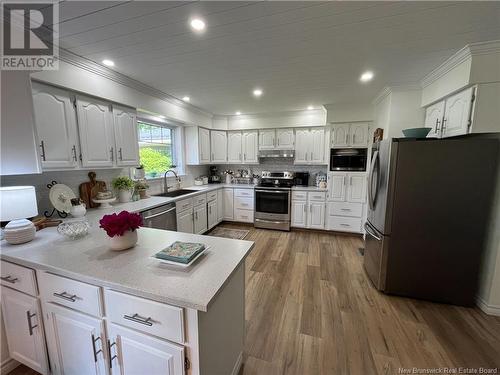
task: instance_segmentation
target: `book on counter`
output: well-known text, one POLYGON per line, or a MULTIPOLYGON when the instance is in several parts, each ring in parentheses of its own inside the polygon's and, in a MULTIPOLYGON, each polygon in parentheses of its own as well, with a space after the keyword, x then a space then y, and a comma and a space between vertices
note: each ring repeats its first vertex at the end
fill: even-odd
POLYGON ((155 254, 155 257, 159 259, 186 264, 192 260, 200 253, 206 249, 205 245, 201 243, 192 243, 186 242, 176 241, 164 249, 155 254))

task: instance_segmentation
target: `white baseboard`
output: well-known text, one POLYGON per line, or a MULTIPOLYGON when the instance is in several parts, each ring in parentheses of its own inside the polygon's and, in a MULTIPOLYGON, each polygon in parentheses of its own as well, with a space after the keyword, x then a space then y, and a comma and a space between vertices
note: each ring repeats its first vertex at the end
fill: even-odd
POLYGON ((239 372, 243 362, 243 352, 240 352, 240 353, 236 361, 232 371, 231 374, 232 375, 238 375, 239 372))
POLYGON ((5 360, 1 363, 1 365, 0 374, 5 375, 3 374, 7 374, 12 371, 20 365, 21 364, 13 359, 9 358, 5 360))
POLYGON ((500 306, 487 304, 481 297, 477 296, 476 301, 477 304, 480 309, 484 312, 489 315, 498 316, 500 316, 500 306))

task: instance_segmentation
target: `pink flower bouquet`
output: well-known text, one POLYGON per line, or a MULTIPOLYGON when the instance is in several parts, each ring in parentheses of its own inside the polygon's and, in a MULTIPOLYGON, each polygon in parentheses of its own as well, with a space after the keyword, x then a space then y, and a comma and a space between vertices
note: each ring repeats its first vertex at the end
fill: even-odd
POLYGON ((136 213, 131 213, 127 211, 123 211, 118 214, 113 213, 109 215, 104 215, 100 221, 100 228, 103 228, 110 237, 118 236, 122 236, 128 231, 133 231, 143 225, 143 223, 141 215, 136 213))

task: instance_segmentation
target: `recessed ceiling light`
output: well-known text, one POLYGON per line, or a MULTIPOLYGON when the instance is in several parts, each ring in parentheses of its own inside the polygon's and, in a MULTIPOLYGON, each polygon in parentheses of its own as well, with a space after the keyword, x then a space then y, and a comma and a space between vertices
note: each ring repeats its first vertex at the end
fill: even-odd
POLYGON ((306 108, 309 110, 313 110, 315 108, 311 105, 310 105, 306 108))
POLYGON ((189 96, 185 96, 181 99, 186 102, 190 102, 190 97, 189 96))
POLYGON ((240 111, 236 111, 235 114, 237 115, 241 115, 241 112, 240 111))
POLYGON ((253 91, 253 95, 256 97, 260 97, 263 93, 263 90, 261 89, 254 89, 253 91))
POLYGON ((206 26, 205 22, 201 19, 197 18, 195 18, 191 20, 190 23, 192 29, 198 32, 204 31, 206 27, 206 26))
POLYGON ((372 80, 374 76, 374 73, 371 71, 365 71, 360 77, 360 81, 363 82, 368 82, 372 80))
POLYGON ((105 60, 102 60, 102 63, 107 66, 112 67, 116 64, 111 60, 107 59, 103 59, 105 60))
POLYGON ((166 119, 166 116, 162 115, 157 116, 162 119, 166 119))

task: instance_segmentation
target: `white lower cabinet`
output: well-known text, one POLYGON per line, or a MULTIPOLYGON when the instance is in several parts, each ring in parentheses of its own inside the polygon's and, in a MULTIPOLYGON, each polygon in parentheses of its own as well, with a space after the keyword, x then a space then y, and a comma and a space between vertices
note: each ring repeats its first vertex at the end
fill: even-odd
POLYGON ((291 227, 300 227, 314 229, 325 229, 325 208, 326 192, 305 192, 301 191, 299 192, 293 192, 291 205, 292 209, 291 216, 292 216, 291 223, 291 227))
POLYGON ((307 225, 307 203, 306 201, 302 201, 292 200, 291 207, 291 226, 294 227, 306 227, 307 225))
POLYGON ((104 333, 104 324, 102 319, 91 317, 73 310, 50 303, 45 303, 43 307, 45 318, 45 324, 47 337, 47 341, 51 362, 52 374, 80 374, 84 375, 97 374, 106 374, 106 360, 105 356, 106 348, 104 333))
POLYGON ((224 188, 223 191, 223 219, 226 220, 233 220, 234 218, 234 192, 233 188, 224 188))
POLYGON ((194 214, 194 233, 199 234, 201 234, 207 231, 207 204, 203 204, 195 207, 193 212, 194 214))
POLYGON ((109 337, 108 342, 109 364, 111 375, 127 375, 150 374, 175 375, 180 375, 184 374, 184 347, 144 334, 110 323, 108 326, 108 333, 109 337))
POLYGON ((218 212, 217 205, 218 201, 214 200, 207 203, 207 219, 208 229, 210 229, 217 225, 218 221, 218 212))
POLYGON ((218 223, 222 222, 224 214, 223 210, 224 208, 223 195, 223 191, 222 189, 218 189, 217 192, 217 221, 218 223))
POLYGON ((177 214, 177 231, 179 232, 190 233, 194 233, 193 208, 184 211, 177 214))
POLYGON ((310 202, 309 205, 308 228, 317 229, 324 229, 325 225, 325 201, 321 202, 310 202))
POLYGON ((2 296, 1 300, 2 314, 4 321, 10 357, 22 363, 36 371, 42 374, 49 374, 43 326, 38 299, 6 287, 1 287, 2 296))

